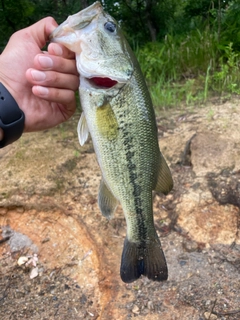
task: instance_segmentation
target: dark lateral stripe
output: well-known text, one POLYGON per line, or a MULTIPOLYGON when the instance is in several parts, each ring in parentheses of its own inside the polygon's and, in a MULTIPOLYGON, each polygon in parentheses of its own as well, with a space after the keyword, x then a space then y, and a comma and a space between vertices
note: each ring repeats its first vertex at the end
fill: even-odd
POLYGON ((127 166, 129 174, 130 182, 133 188, 133 193, 135 208, 138 231, 138 234, 141 241, 141 244, 144 244, 147 237, 147 228, 144 219, 144 214, 142 208, 142 200, 141 198, 142 190, 141 186, 137 183, 138 174, 136 170, 136 165, 134 162, 134 155, 135 155, 133 143, 133 139, 130 135, 127 129, 126 125, 120 128, 121 131, 123 136, 123 141, 127 162, 127 166))

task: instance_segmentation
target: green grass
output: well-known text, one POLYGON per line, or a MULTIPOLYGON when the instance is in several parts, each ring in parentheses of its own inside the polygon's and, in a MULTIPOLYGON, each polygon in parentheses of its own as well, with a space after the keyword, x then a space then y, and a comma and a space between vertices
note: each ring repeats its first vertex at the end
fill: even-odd
POLYGON ((240 60, 240 53, 234 51, 231 43, 225 45, 219 44, 217 34, 206 28, 204 31, 194 30, 184 37, 175 37, 168 35, 163 42, 149 43, 142 48, 136 48, 136 54, 147 82, 153 102, 154 106, 159 109, 179 106, 180 105, 198 105, 206 103, 213 96, 219 96, 235 94, 240 94, 240 74, 239 70, 240 60))

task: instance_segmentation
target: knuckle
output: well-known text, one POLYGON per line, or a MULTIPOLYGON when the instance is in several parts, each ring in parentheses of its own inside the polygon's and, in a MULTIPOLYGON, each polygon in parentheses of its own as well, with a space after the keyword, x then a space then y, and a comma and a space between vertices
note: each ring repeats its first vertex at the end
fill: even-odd
POLYGON ((48 84, 52 85, 53 84, 54 86, 58 86, 59 85, 61 81, 61 77, 60 77, 59 73, 58 73, 54 71, 50 71, 48 74, 47 80, 48 84))

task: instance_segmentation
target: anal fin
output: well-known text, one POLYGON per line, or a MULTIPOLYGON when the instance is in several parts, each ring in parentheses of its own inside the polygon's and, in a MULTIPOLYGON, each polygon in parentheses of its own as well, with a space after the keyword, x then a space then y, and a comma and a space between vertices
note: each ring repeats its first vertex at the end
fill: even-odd
POLYGON ((102 214, 107 218, 110 219, 113 217, 115 211, 118 204, 118 200, 117 200, 109 189, 106 185, 103 179, 102 179, 100 183, 98 197, 98 204, 102 214))

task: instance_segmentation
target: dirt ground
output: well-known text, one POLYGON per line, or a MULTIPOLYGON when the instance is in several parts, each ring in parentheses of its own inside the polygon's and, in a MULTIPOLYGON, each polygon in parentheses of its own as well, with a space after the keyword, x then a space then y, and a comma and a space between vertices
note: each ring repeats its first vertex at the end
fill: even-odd
POLYGON ((119 271, 122 247, 126 232, 126 225, 120 206, 113 220, 108 221, 101 215, 97 205, 97 192, 101 176, 90 140, 83 148, 79 146, 76 130, 79 113, 66 123, 54 129, 39 133, 25 134, 17 143, 0 150, 0 169, 1 173, 0 202, 0 320, 19 319, 74 319, 128 319, 201 320, 208 319, 235 320, 240 319, 240 122, 239 100, 222 103, 217 102, 204 107, 179 109, 157 115, 160 147, 170 166, 174 180, 174 188, 168 196, 154 195, 154 216, 156 228, 161 240, 169 268, 169 280, 161 283, 152 282, 144 277, 131 284, 125 284, 120 280, 119 271))

